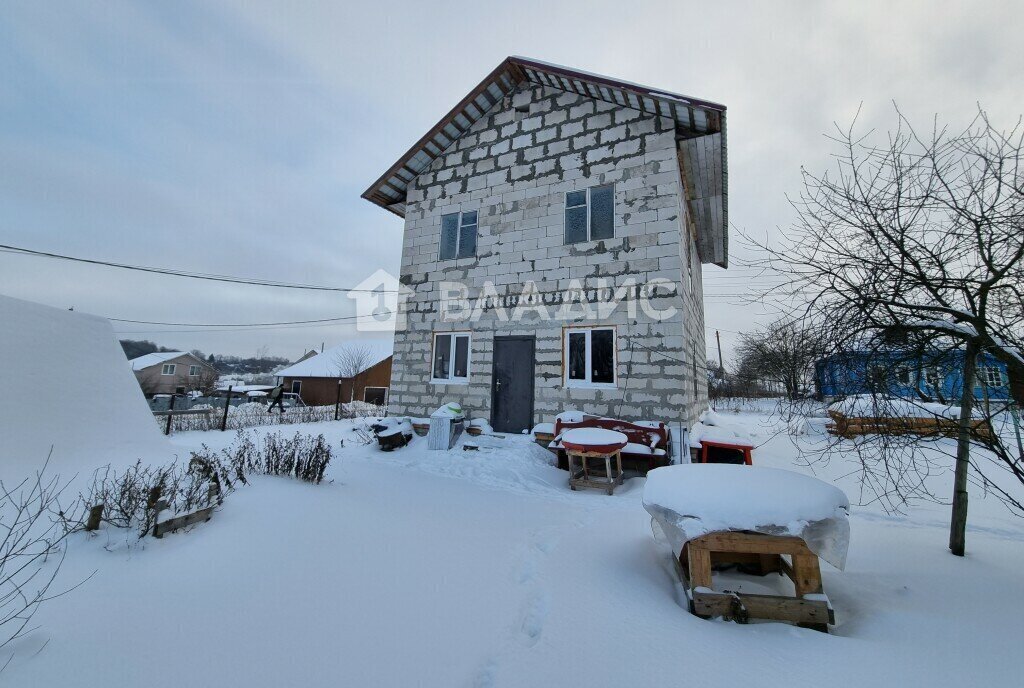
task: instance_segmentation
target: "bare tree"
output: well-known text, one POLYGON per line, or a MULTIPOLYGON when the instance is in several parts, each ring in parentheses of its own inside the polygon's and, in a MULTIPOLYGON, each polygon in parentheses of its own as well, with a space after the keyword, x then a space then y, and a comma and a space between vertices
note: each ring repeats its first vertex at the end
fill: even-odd
MULTIPOLYGON (((870 134, 855 133, 856 123, 830 137, 837 147, 835 169, 820 176, 804 171, 803 191, 793 203, 800 218, 779 246, 767 246, 770 267, 790 276, 790 294, 799 305, 799 313, 828 331, 828 340, 834 351, 864 349, 889 355, 895 350, 945 355, 958 350, 964 352, 961 391, 950 548, 956 554, 963 555, 969 465, 975 478, 996 492, 1009 507, 1024 513, 1021 495, 1005 485, 1007 476, 1019 488, 1024 482, 1024 458, 1006 432, 985 430, 1008 419, 1006 408, 986 405, 984 423, 974 422, 978 409, 973 389, 975 359, 985 352, 1007 365, 1012 396, 1018 406, 1024 399, 1024 172, 1021 165, 1024 135, 1020 120, 1011 130, 997 129, 982 110, 967 128, 957 132, 936 123, 920 134, 897 108, 898 127, 879 145, 870 134), (980 461, 970 453, 971 444, 985 448, 994 461, 980 461)), ((895 450, 891 437, 883 452, 884 471, 872 476, 882 493, 913 491, 919 477, 930 473, 915 437, 895 450)))
POLYGON ((60 509, 60 496, 63 489, 58 477, 45 475, 48 460, 33 478, 9 488, 0 480, 0 649, 32 630, 32 619, 42 604, 69 591, 51 592, 65 556, 65 539, 74 530, 81 504, 76 502, 71 513, 60 509))
POLYGON ((743 369, 757 372, 760 378, 780 381, 789 399, 795 399, 802 395, 812 377, 814 363, 821 357, 823 348, 819 330, 799 321, 783 319, 755 332, 741 334, 738 352, 743 369))
POLYGON ((200 366, 199 376, 190 377, 189 383, 190 391, 197 391, 208 397, 216 389, 219 378, 219 373, 211 366, 205 364, 200 366))
POLYGON ((334 362, 337 368, 339 377, 352 380, 349 401, 354 401, 356 378, 368 368, 373 362, 373 350, 368 346, 352 344, 343 348, 334 355, 334 362))

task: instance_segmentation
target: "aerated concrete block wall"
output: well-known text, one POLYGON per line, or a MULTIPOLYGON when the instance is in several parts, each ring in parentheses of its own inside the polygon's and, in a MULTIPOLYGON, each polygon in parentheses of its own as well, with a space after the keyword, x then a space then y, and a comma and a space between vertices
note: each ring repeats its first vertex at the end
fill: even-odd
MULTIPOLYGON (((552 421, 555 414, 568 408, 630 419, 660 419, 689 426, 707 404, 701 267, 686 223, 673 121, 546 87, 531 86, 496 106, 409 186, 400 280, 416 292, 404 305, 405 329, 396 333, 390 400, 392 414, 424 416, 445 401, 457 401, 475 417, 490 417, 492 348, 494 335, 535 335, 536 343, 534 422, 552 421), (500 296, 519 296, 524 282, 532 279, 547 301, 574 285, 595 289, 603 278, 610 287, 662 278, 676 283, 675 293, 651 300, 657 310, 676 308, 675 316, 661 322, 639 308, 631 315, 624 302, 605 320, 590 316, 577 303, 567 318, 543 322, 535 311, 522 322, 505 322, 496 308, 485 309, 479 322, 441 320, 441 282, 466 282, 471 304, 490 280, 500 296), (615 389, 567 388, 563 369, 564 327, 581 325, 615 325, 617 333, 617 385, 615 389), (564 241, 565 192, 614 183, 614 238, 568 245, 564 241), (431 383, 432 334, 447 331, 472 332, 469 384, 431 383), (459 211, 478 211, 478 243, 475 257, 440 261, 441 215, 459 211)), ((548 307, 553 317, 559 306, 548 307)))

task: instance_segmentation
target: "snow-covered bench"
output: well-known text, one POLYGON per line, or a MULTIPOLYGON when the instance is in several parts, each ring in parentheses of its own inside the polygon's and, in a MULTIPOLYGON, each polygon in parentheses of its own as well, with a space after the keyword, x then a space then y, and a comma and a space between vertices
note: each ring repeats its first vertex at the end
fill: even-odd
POLYGON ((705 617, 720 616, 742 621, 754 618, 786 620, 827 632, 828 623, 834 623, 834 612, 822 588, 818 557, 840 569, 844 568, 849 538, 848 499, 840 489, 809 476, 777 469, 723 464, 693 464, 659 468, 649 473, 643 497, 644 506, 678 558, 680 573, 686 585, 691 613, 705 617), (716 564, 742 564, 760 573, 781 572, 794 581, 795 597, 716 591, 712 588, 712 567, 716 564))

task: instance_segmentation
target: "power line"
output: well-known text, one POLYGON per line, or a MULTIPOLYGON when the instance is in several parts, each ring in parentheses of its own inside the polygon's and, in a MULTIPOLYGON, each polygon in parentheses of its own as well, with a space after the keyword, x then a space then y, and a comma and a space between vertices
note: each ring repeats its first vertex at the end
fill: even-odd
POLYGON ((122 335, 141 335, 164 334, 231 332, 279 330, 288 330, 327 327, 333 327, 346 324, 358 324, 364 322, 378 322, 371 316, 364 319, 341 322, 326 322, 305 324, 262 326, 251 326, 241 325, 229 328, 220 328, 212 327, 197 329, 158 329, 136 330, 115 330, 115 334, 122 335))
POLYGON ((182 327, 209 327, 232 328, 259 327, 285 325, 296 325, 334 322, 352 320, 368 316, 340 316, 342 317, 307 320, 287 321, 260 323, 184 323, 151 321, 114 318, 106 318, 113 322, 182 327))
POLYGON ((137 265, 92 259, 34 250, 21 247, 0 244, 0 252, 36 257, 40 257, 109 267, 172 276, 212 281, 281 288, 337 292, 396 293, 392 290, 380 290, 349 288, 275 281, 212 273, 204 273, 150 266, 137 265))

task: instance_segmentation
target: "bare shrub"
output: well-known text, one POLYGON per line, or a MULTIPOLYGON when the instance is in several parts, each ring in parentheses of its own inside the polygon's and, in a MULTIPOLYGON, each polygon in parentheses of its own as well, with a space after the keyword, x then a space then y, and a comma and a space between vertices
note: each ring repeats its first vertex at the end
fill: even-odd
MULTIPOLYGON (((69 520, 59 501, 63 488, 58 477, 45 477, 48 460, 34 477, 9 488, 0 480, 0 648, 33 630, 32 619, 43 603, 67 593, 76 586, 55 593, 51 591, 66 555, 65 540, 74 528, 68 525, 76 520, 76 515, 69 520)), ((76 503, 71 511, 80 511, 80 505, 76 503)))

